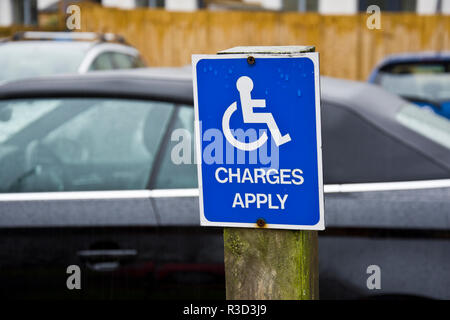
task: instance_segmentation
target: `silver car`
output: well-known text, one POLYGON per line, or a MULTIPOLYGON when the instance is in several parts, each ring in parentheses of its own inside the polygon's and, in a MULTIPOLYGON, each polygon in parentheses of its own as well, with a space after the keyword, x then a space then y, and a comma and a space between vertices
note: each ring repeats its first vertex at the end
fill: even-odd
POLYGON ((24 32, 15 34, 10 40, 1 42, 0 47, 0 63, 2 67, 0 71, 0 82, 9 81, 17 79, 55 74, 70 73, 78 73, 82 74, 90 71, 139 68, 146 66, 137 49, 127 44, 122 37, 112 34, 103 34, 79 32, 24 32))

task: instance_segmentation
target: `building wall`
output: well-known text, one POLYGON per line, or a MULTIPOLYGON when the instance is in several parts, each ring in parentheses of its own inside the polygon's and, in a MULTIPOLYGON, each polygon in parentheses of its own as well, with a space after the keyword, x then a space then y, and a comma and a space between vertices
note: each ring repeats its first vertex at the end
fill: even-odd
MULTIPOLYGON (((435 14, 438 2, 438 0, 418 0, 417 5, 417 12, 420 14, 435 14)), ((441 7, 441 13, 448 15, 450 14, 450 0, 442 0, 441 7)))
MULTIPOLYGON (((358 0, 318 0, 318 11, 322 14, 354 14, 358 12, 360 1, 358 0)), ((416 12, 419 14, 435 14, 438 0, 417 0, 416 12)), ((260 3, 265 9, 279 10, 283 9, 284 5, 288 0, 243 0, 246 2, 251 3, 260 3)), ((450 14, 450 0, 442 0, 442 13, 446 14, 450 14)), ((302 8, 306 2, 311 0, 298 0, 298 9, 302 8)), ((289 0, 291 2, 296 0, 289 0)))
POLYGON ((270 10, 281 10, 283 7, 283 0, 262 0, 260 1, 262 5, 262 6, 270 10))
POLYGON ((12 24, 13 22, 13 11, 12 4, 10 0, 3 0, 1 1, 0 2, 0 26, 8 26, 12 24))
POLYGON ((38 10, 42 10, 45 9, 51 5, 52 5, 59 1, 57 0, 38 0, 37 2, 38 6, 38 10))
MULTIPOLYGON (((359 0, 319 0, 319 12, 323 14, 355 14, 358 10, 359 4, 359 0)), ((438 0, 417 0, 416 7, 416 12, 419 14, 435 14, 438 2, 438 0)), ((450 0, 442 0, 442 14, 450 14, 450 0)))
POLYGON ((438 0, 418 0, 417 3, 417 13, 422 14, 434 14, 438 0))
POLYGON ((135 0, 102 0, 102 5, 106 7, 114 7, 124 9, 132 9, 136 7, 136 5, 135 0))
POLYGON ((319 12, 323 14, 353 14, 357 12, 358 10, 358 1, 356 0, 338 0, 340 1, 332 0, 319 0, 319 12))
MULTIPOLYGON (((358 13, 360 1, 358 0, 316 0, 318 3, 318 12, 322 14, 341 15, 349 15, 358 13)), ((288 1, 290 5, 296 1, 298 2, 298 10, 302 11, 301 8, 305 7, 306 2, 312 0, 241 0, 242 1, 248 3, 258 4, 267 9, 272 10, 281 10, 286 9, 285 6, 288 1)), ((165 8, 170 11, 193 11, 198 9, 198 0, 167 0, 159 2, 165 2, 165 8)), ((125 9, 130 9, 134 8, 140 3, 148 2, 149 6, 153 3, 157 3, 157 0, 102 0, 102 5, 109 7, 115 7, 125 9)), ((418 14, 435 14, 438 0, 417 0, 417 6, 416 10, 418 14)), ((442 0, 442 12, 445 14, 450 14, 450 0, 442 0)), ((55 0, 38 0, 44 2, 51 2, 55 0)))
POLYGON ((37 0, 20 0, 0 0, 0 26, 9 26, 15 24, 20 25, 18 24, 37 25, 37 0))
POLYGON ((165 6, 166 10, 173 11, 193 11, 197 9, 198 9, 198 7, 197 0, 166 0, 165 2, 165 6))
POLYGON ((450 0, 442 0, 442 13, 447 14, 445 15, 450 15, 450 0))

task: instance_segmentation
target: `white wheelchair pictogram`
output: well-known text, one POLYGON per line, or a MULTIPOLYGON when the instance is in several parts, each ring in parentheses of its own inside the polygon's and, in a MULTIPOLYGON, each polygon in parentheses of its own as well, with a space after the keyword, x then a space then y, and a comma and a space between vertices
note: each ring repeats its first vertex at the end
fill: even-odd
MULTIPOLYGON (((254 113, 253 108, 266 108, 266 101, 263 99, 251 99, 251 92, 253 89, 253 83, 252 79, 246 76, 241 76, 236 83, 236 87, 240 94, 240 98, 244 123, 260 123, 267 124, 275 143, 278 147, 285 143, 292 141, 289 134, 282 136, 273 116, 272 113, 254 113)), ((232 133, 230 129, 230 120, 232 115, 237 109, 237 102, 233 102, 226 110, 222 119, 222 127, 225 137, 230 144, 239 149, 246 151, 253 151, 264 145, 268 138, 267 134, 264 132, 256 141, 250 142, 242 142, 237 140, 232 133)))

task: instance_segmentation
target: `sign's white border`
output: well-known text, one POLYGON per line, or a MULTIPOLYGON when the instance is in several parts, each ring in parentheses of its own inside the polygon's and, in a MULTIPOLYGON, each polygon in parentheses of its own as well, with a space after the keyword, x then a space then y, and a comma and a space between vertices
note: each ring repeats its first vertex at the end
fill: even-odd
POLYGON ((251 55, 256 59, 261 58, 267 59, 268 58, 308 58, 313 62, 314 66, 315 95, 316 127, 317 152, 318 170, 319 205, 320 215, 319 222, 315 225, 296 225, 274 224, 267 224, 264 228, 281 229, 306 230, 325 230, 324 211, 323 178, 322 167, 322 149, 321 130, 320 107, 320 88, 319 55, 316 51, 311 53, 300 53, 285 55, 275 54, 235 54, 213 55, 192 55, 193 79, 193 90, 195 114, 195 127, 198 177, 199 197, 200 221, 201 226, 230 227, 253 228, 257 228, 256 223, 241 223, 219 222, 214 222, 207 220, 204 214, 203 197, 202 170, 201 171, 202 161, 202 154, 201 149, 199 112, 198 108, 197 67, 198 62, 205 59, 246 59, 251 55))

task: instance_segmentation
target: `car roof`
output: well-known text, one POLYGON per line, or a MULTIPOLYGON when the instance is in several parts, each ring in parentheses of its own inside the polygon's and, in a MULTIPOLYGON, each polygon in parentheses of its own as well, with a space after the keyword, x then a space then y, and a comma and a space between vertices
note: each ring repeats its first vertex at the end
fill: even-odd
POLYGON ((3 47, 10 46, 10 47, 14 46, 26 48, 27 47, 43 46, 50 47, 66 47, 70 50, 71 49, 77 49, 86 52, 90 50, 95 47, 96 48, 102 47, 104 46, 110 48, 127 48, 127 50, 132 50, 138 52, 135 48, 126 44, 120 43, 111 42, 95 41, 82 41, 60 40, 27 40, 23 41, 8 41, 0 42, 0 48, 3 47))
MULTIPOLYGON (((0 86, 0 99, 11 98, 42 97, 65 97, 70 96, 97 97, 148 98, 156 98, 167 100, 181 101, 187 103, 193 104, 192 77, 192 70, 191 65, 179 68, 167 67, 117 70, 92 72, 81 75, 55 75, 37 78, 25 79, 11 82, 0 86), (177 87, 175 91, 173 86, 177 87)), ((337 104, 344 108, 350 109, 369 118, 376 118, 385 119, 390 117, 406 102, 399 97, 388 92, 376 86, 366 83, 321 76, 321 96, 323 100, 337 104), (386 103, 380 103, 383 99, 386 103)))
MULTIPOLYGON (((18 80, 0 85, 0 99, 9 99, 29 97, 57 97, 73 95, 138 98, 152 97, 155 95, 162 96, 167 93, 171 97, 172 95, 193 103, 192 86, 192 69, 190 65, 183 67, 159 67, 90 72, 82 75, 56 75, 18 80), (163 90, 159 85, 157 89, 148 86, 149 82, 159 82, 163 84, 174 83, 181 83, 189 89, 177 94, 173 89, 163 90)), ((400 98, 376 86, 362 82, 339 79, 321 76, 321 95, 323 99, 339 104, 343 107, 369 113, 374 115, 390 113, 394 105, 399 107, 406 102, 400 98), (388 100, 390 104, 383 104, 376 108, 372 104, 381 100, 388 100), (378 97, 374 102, 373 97, 378 97), (361 100, 366 102, 361 104, 361 100)))
POLYGON ((1 44, 0 47, 12 46, 23 47, 33 47, 37 45, 50 47, 55 46, 65 47, 72 48, 77 48, 82 50, 87 51, 93 46, 95 45, 95 42, 89 41, 60 41, 38 40, 27 40, 25 41, 6 41, 1 44))
MULTIPOLYGON (((191 105, 193 104, 192 69, 190 65, 182 68, 149 68, 93 72, 80 75, 57 75, 13 81, 0 85, 0 100, 11 99, 38 98, 77 97, 106 97, 130 99, 151 99, 191 105)), ((390 135, 432 159, 436 157, 438 162, 445 167, 450 169, 450 153, 441 146, 399 124, 395 119, 397 111, 408 102, 378 86, 367 83, 326 77, 322 76, 320 84, 322 104, 332 104, 356 115, 386 134, 390 135)))
POLYGON ((192 104, 192 83, 190 73, 186 73, 183 69, 175 68, 143 68, 141 69, 129 69, 105 71, 96 71, 81 75, 77 74, 55 75, 36 78, 31 78, 8 82, 0 86, 0 99, 40 98, 45 97, 107 97, 137 99, 158 99, 192 104))
POLYGON ((91 41, 100 42, 117 43, 126 44, 126 40, 120 35, 112 33, 83 32, 65 31, 57 31, 53 32, 43 31, 26 31, 22 32, 17 32, 9 38, 9 41, 41 40, 60 41, 91 41))

